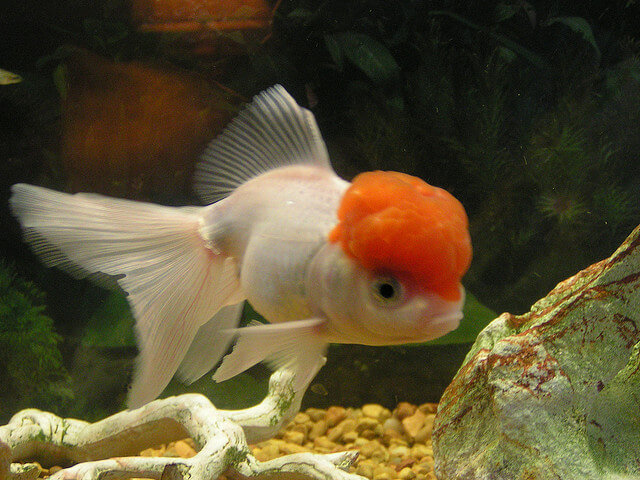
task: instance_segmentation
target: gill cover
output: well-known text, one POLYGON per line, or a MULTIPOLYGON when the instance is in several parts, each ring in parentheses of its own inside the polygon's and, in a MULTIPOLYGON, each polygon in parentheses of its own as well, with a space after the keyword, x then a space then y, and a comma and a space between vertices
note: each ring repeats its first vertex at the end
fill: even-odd
POLYGON ((340 244, 344 252, 364 267, 373 271, 392 274, 409 279, 422 290, 435 292, 445 300, 456 301, 461 297, 459 282, 469 266, 471 258, 471 246, 466 213, 461 203, 445 190, 430 185, 416 177, 396 172, 373 171, 361 174, 356 177, 342 199, 338 212, 338 223, 329 235, 329 241, 340 244))

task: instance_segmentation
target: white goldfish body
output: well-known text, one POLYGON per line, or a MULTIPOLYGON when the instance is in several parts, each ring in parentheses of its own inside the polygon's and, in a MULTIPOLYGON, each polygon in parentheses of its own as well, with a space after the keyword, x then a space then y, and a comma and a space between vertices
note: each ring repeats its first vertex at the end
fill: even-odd
POLYGON ((352 184, 339 178, 331 167, 326 149, 312 113, 298 105, 280 85, 258 94, 221 135, 210 143, 196 171, 196 192, 210 205, 202 207, 169 207, 90 194, 67 194, 21 183, 12 187, 11 209, 23 227, 25 238, 46 265, 60 267, 77 276, 112 275, 126 293, 135 318, 140 352, 128 401, 133 408, 156 398, 176 373, 183 381, 192 382, 214 368, 236 336, 236 345, 213 375, 216 381, 228 379, 263 360, 296 368, 295 389, 304 389, 324 360, 325 347, 329 342, 386 345, 426 341, 441 336, 458 326, 464 296, 460 280, 470 263, 471 249, 464 209, 451 195, 416 178, 393 172, 372 172, 358 176, 352 184), (246 299, 270 324, 236 328, 246 299))

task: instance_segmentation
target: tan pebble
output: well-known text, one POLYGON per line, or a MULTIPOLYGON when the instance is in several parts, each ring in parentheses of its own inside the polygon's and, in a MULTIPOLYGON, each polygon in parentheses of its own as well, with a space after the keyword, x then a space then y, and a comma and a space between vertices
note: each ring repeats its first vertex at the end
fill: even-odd
POLYGON ((389 448, 389 454, 395 456, 402 458, 408 457, 410 454, 410 450, 407 446, 401 445, 396 445, 389 448))
POLYGON ((263 462, 271 459, 266 455, 262 449, 263 448, 255 447, 251 450, 253 455, 258 461, 263 462))
POLYGON ((417 443, 425 444, 429 441, 431 440, 432 430, 432 425, 425 425, 417 432, 413 440, 417 443))
POLYGON ((177 456, 181 458, 190 458, 196 455, 196 451, 190 443, 184 440, 181 440, 174 443, 173 448, 177 456))
POLYGON ((401 445, 405 446, 409 445, 409 441, 403 436, 404 437, 396 438, 392 438, 390 441, 389 446, 390 448, 397 445, 401 445))
POLYGON ((304 412, 310 417, 313 422, 317 422, 321 420, 324 420, 326 415, 326 411, 322 409, 313 408, 309 408, 304 412))
POLYGON ((356 447, 360 447, 368 443, 369 441, 369 440, 359 437, 354 441, 354 446, 356 447))
POLYGON ((416 474, 411 468, 407 467, 404 467, 398 474, 398 478, 402 480, 413 480, 416 478, 416 474))
POLYGON ((301 445, 293 443, 289 443, 284 447, 282 448, 281 453, 286 454, 302 453, 307 452, 310 450, 301 445))
POLYGON ((266 459, 273 459, 279 457, 281 454, 280 449, 276 444, 272 443, 266 443, 262 448, 262 453, 266 459))
POLYGON ((393 439, 400 439, 402 438, 402 434, 392 429, 388 429, 383 432, 381 439, 384 445, 388 447, 391 443, 393 439))
POLYGON ((292 430, 285 432, 283 439, 288 443, 292 443, 298 445, 302 445, 305 441, 305 434, 302 432, 297 431, 293 430, 292 430))
POLYGON ((380 450, 384 450, 383 445, 379 441, 375 440, 371 440, 361 446, 360 447, 360 454, 366 458, 370 458, 376 453, 380 450))
POLYGON ((312 440, 326 434, 327 430, 327 424, 326 420, 322 419, 315 422, 311 428, 308 433, 308 439, 312 440))
POLYGON ((353 418, 348 418, 344 420, 339 424, 343 427, 342 428, 343 432, 347 432, 356 430, 357 422, 357 420, 353 418))
POLYGON ((372 418, 377 419, 380 411, 383 407, 381 405, 377 404, 366 404, 362 406, 361 411, 364 416, 372 418))
POLYGON ((360 408, 354 408, 350 407, 346 409, 346 414, 347 418, 357 419, 362 418, 363 414, 362 413, 362 409, 360 408))
POLYGON ((429 454, 433 451, 425 446, 426 445, 420 444, 415 444, 411 449, 411 456, 412 456, 417 459, 421 459, 429 454))
POLYGON ((432 471, 433 471, 433 463, 434 462, 423 459, 420 463, 414 465, 412 468, 416 474, 426 474, 432 471))
POLYGON ((371 460, 366 460, 358 462, 355 471, 356 474, 366 477, 370 479, 373 477, 375 465, 371 460))
POLYGON ((328 431, 327 436, 331 441, 337 441, 341 439, 344 433, 352 431, 356 428, 356 419, 347 418, 341 422, 333 428, 328 431))
POLYGON ((393 478, 394 478, 390 472, 384 472, 373 476, 373 480, 390 480, 393 478))
POLYGON ((366 429, 362 431, 359 435, 364 438, 371 439, 377 438, 381 438, 383 435, 384 431, 382 425, 378 423, 378 424, 375 425, 373 429, 366 429))
POLYGON ((355 428, 358 433, 360 433, 366 430, 374 430, 375 428, 379 423, 375 420, 371 418, 365 417, 358 419, 355 428))
POLYGON ((399 471, 407 467, 411 468, 416 462, 417 461, 415 458, 411 457, 406 457, 408 458, 405 458, 395 467, 397 471, 399 471))
POLYGON ((355 442, 358 437, 358 433, 356 431, 352 430, 352 431, 345 432, 342 436, 342 441, 345 443, 351 443, 355 442))
POLYGON ((149 457, 159 457, 164 456, 166 449, 163 445, 162 447, 158 448, 151 448, 147 449, 140 453, 140 456, 149 457))
POLYGON ((325 417, 328 427, 333 427, 346 418, 347 412, 344 407, 336 406, 332 406, 327 409, 325 417))
POLYGON ((391 468, 384 466, 380 465, 375 468, 373 474, 373 480, 389 480, 395 477, 395 471, 391 468))
POLYGON ((297 414, 296 414, 293 420, 293 423, 298 424, 312 423, 311 422, 311 418, 307 413, 301 412, 297 414))
POLYGON ((415 438, 416 434, 425 426, 426 415, 419 410, 417 410, 410 416, 406 417, 401 421, 406 433, 412 438, 415 438))
POLYGON ((325 436, 320 436, 314 440, 314 447, 328 451, 330 451, 337 447, 337 445, 335 442, 331 441, 325 436))
POLYGON ((305 437, 305 442, 307 436, 310 429, 310 424, 295 424, 291 429, 291 431, 301 432, 305 437))
POLYGON ((377 435, 374 430, 368 429, 367 429, 359 433, 360 437, 370 440, 381 437, 379 436, 381 435, 377 435))
POLYGON ((326 435, 329 440, 333 442, 337 441, 341 438, 343 433, 342 429, 340 425, 338 425, 328 430, 326 435))
POLYGON ((393 413, 393 415, 401 421, 405 418, 414 414, 417 408, 415 405, 405 402, 400 402, 397 406, 393 413))
POLYGON ((383 422, 383 426, 384 430, 394 430, 400 434, 404 432, 404 430, 401 422, 398 418, 394 417, 391 417, 383 422))
POLYGON ((431 436, 433 428, 433 424, 435 419, 435 414, 430 414, 426 416, 423 429, 416 435, 415 440, 422 443, 426 443, 431 440, 431 436))
POLYGON ((371 441, 376 443, 377 447, 373 449, 373 451, 370 456, 370 458, 379 462, 387 462, 389 459, 389 455, 387 449, 376 440, 371 441))
POLYGON ((362 407, 362 412, 363 416, 372 418, 376 420, 380 423, 382 423, 386 420, 391 417, 391 412, 384 407, 378 404, 367 404, 362 407))
POLYGON ((437 412, 438 404, 436 403, 424 403, 419 406, 418 409, 422 411, 423 413, 428 414, 434 414, 437 412))
POLYGON ((287 442, 283 439, 279 439, 275 438, 269 441, 269 443, 271 443, 275 445, 279 448, 281 448, 286 445, 287 442))
POLYGON ((374 468, 374 476, 383 473, 391 473, 392 469, 384 465, 377 464, 374 468))

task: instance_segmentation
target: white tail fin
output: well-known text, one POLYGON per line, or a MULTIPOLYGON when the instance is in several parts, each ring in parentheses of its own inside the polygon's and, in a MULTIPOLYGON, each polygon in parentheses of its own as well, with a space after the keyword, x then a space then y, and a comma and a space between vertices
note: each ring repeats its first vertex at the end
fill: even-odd
POLYGON ((135 316, 141 352, 129 398, 130 407, 142 405, 158 396, 176 372, 197 332, 219 309, 231 301, 238 302, 238 286, 236 266, 232 260, 216 254, 209 248, 200 234, 201 218, 199 208, 178 208, 110 198, 92 194, 66 194, 31 185, 17 184, 12 187, 11 209, 22 225, 26 240, 47 265, 60 267, 78 276, 99 273, 115 276, 122 289, 128 293, 128 299, 135 316))

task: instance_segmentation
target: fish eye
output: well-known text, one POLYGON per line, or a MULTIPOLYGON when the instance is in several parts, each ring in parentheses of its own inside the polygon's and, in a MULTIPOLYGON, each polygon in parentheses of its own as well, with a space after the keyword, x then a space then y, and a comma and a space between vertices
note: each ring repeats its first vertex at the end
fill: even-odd
POLYGON ((374 279, 371 285, 372 295, 375 300, 382 305, 389 306, 397 304, 403 298, 403 291, 402 287, 398 281, 391 277, 379 277, 374 279))

